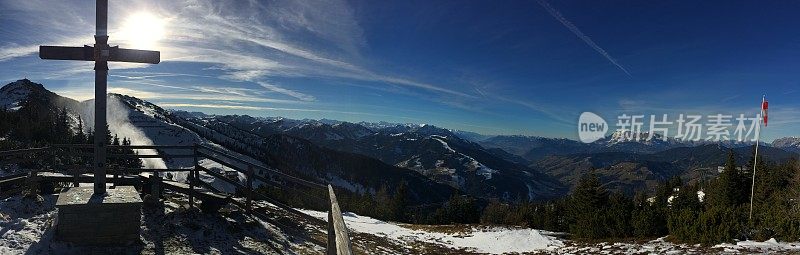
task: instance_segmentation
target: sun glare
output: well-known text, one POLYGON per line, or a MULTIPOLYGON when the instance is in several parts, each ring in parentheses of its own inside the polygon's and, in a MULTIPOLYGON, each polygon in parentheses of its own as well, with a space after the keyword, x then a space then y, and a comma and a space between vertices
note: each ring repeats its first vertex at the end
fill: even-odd
POLYGON ((139 49, 155 49, 159 40, 163 39, 165 35, 165 29, 164 31, 165 22, 162 18, 147 12, 139 12, 127 17, 122 26, 117 39, 124 41, 131 47, 139 49))

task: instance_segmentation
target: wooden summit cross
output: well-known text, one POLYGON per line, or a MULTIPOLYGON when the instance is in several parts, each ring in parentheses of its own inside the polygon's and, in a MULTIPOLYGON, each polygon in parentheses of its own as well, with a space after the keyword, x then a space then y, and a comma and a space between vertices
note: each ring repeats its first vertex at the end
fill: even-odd
POLYGON ((44 46, 40 46, 39 55, 41 59, 95 61, 95 86, 94 159, 93 165, 94 173, 94 195, 104 195, 106 191, 106 144, 105 135, 107 131, 106 108, 108 61, 119 62, 144 63, 156 64, 160 63, 160 52, 145 50, 124 49, 117 46, 112 47, 108 45, 107 22, 108 0, 96 0, 96 33, 94 46, 86 45, 82 47, 44 46))

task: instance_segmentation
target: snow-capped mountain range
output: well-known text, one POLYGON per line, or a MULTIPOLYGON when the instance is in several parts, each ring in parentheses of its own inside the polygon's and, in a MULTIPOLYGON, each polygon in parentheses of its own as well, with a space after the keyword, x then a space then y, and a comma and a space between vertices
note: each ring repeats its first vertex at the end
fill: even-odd
POLYGON ((774 140, 771 145, 775 147, 784 149, 790 151, 792 151, 800 153, 800 137, 785 137, 774 140))
MULTIPOLYGON (((264 166, 317 179, 358 193, 373 192, 384 184, 395 186, 402 182, 412 183, 412 189, 439 191, 433 198, 420 193, 415 194, 415 201, 428 201, 447 198, 455 190, 478 197, 497 198, 510 201, 515 200, 542 199, 564 195, 569 185, 557 173, 569 170, 563 167, 584 157, 595 158, 603 153, 618 153, 607 163, 636 162, 636 155, 652 154, 681 148, 702 146, 709 144, 684 142, 670 138, 664 140, 658 133, 651 140, 628 141, 620 134, 613 134, 596 142, 587 144, 567 139, 521 136, 485 136, 475 133, 446 129, 427 124, 369 123, 365 122, 355 123, 325 119, 319 120, 304 119, 300 120, 278 117, 255 117, 244 115, 208 115, 203 113, 164 109, 144 100, 124 95, 109 94, 109 125, 112 132, 132 139, 134 144, 181 145, 205 143, 264 166), (564 156, 561 166, 554 168, 552 156, 564 156)), ((29 104, 44 104, 69 110, 74 122, 82 118, 84 130, 92 127, 93 101, 80 102, 59 96, 28 80, 22 80, 8 84, 0 90, 0 104, 6 111, 14 111, 29 104)), ((174 168, 190 167, 192 163, 185 160, 145 161, 147 167, 159 168, 163 167, 174 168)), ((775 140, 773 146, 786 151, 800 152, 800 139, 788 137, 775 140)), ((740 147, 748 144, 719 144, 726 147, 740 147)), ((664 154, 683 157, 695 154, 664 154)), ((726 150, 714 150, 715 157, 726 150)), ((221 165, 206 167, 221 169, 221 165)), ((665 173, 671 173, 677 169, 668 169, 665 173)))
POLYGON ((563 187, 552 179, 522 164, 510 162, 483 148, 479 145, 459 137, 449 130, 430 125, 379 123, 368 127, 361 124, 345 122, 327 122, 308 120, 295 120, 283 118, 260 118, 248 116, 230 115, 184 119, 195 126, 211 127, 222 132, 235 133, 239 136, 266 137, 274 135, 287 135, 308 140, 315 144, 329 149, 368 156, 394 166, 415 171, 439 183, 444 184, 476 196, 495 197, 509 199, 537 199, 558 196, 564 192, 563 187))

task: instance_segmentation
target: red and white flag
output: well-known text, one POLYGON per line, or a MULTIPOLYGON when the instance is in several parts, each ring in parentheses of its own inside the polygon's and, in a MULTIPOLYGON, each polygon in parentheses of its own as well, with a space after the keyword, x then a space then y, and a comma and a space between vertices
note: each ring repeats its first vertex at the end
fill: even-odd
POLYGON ((767 126, 768 116, 768 102, 765 98, 765 96, 763 97, 762 98, 761 113, 763 117, 764 126, 766 127, 767 126))

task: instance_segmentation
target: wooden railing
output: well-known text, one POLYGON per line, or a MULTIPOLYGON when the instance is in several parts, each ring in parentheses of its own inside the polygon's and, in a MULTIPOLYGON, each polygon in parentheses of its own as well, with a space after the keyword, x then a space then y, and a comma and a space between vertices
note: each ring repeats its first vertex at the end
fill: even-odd
MULTIPOLYGON (((196 207, 195 201, 198 197, 203 198, 216 197, 200 191, 199 186, 217 193, 221 192, 200 179, 200 171, 232 185, 244 193, 244 203, 231 196, 227 197, 227 201, 262 219, 269 220, 262 208, 254 208, 253 200, 262 200, 304 219, 326 225, 325 221, 305 214, 257 190, 253 182, 257 180, 266 185, 278 188, 284 188, 275 179, 279 179, 285 183, 292 183, 324 193, 328 193, 328 198, 317 197, 320 201, 325 200, 329 201, 327 228, 327 254, 352 254, 348 231, 332 186, 318 183, 265 167, 256 162, 250 162, 207 145, 197 144, 187 146, 143 145, 132 145, 128 146, 116 145, 107 146, 109 150, 120 149, 150 149, 157 150, 158 154, 109 154, 108 158, 155 158, 168 159, 193 158, 194 167, 186 169, 175 169, 115 168, 108 181, 116 184, 130 180, 129 174, 149 173, 152 197, 160 197, 159 191, 168 184, 159 173, 166 172, 189 172, 188 187, 176 184, 170 186, 174 191, 187 194, 190 208, 196 207), (223 174, 208 169, 200 165, 201 157, 210 160, 243 174, 245 178, 245 182, 229 178, 223 174), (166 149, 184 151, 179 154, 165 153, 166 149), (255 173, 257 171, 269 176, 269 178, 255 173)), ((61 144, 47 147, 6 151, 0 151, 0 167, 6 167, 10 165, 22 166, 22 170, 10 175, 0 176, 0 200, 28 189, 36 189, 40 180, 47 177, 52 180, 72 182, 75 187, 80 183, 92 182, 87 170, 91 168, 86 162, 90 162, 93 155, 90 150, 94 147, 90 144, 61 144), (67 162, 56 162, 58 153, 69 155, 69 160, 60 159, 67 162), (64 173, 64 176, 40 176, 40 172, 55 173, 64 173), (73 160, 83 158, 88 160, 73 160)), ((307 196, 315 192, 299 192, 307 196)))
POLYGON ((327 254, 332 255, 352 255, 352 248, 350 243, 349 234, 332 186, 329 183, 328 188, 331 204, 328 214, 327 231, 328 236, 327 237, 328 242, 327 245, 327 254))

